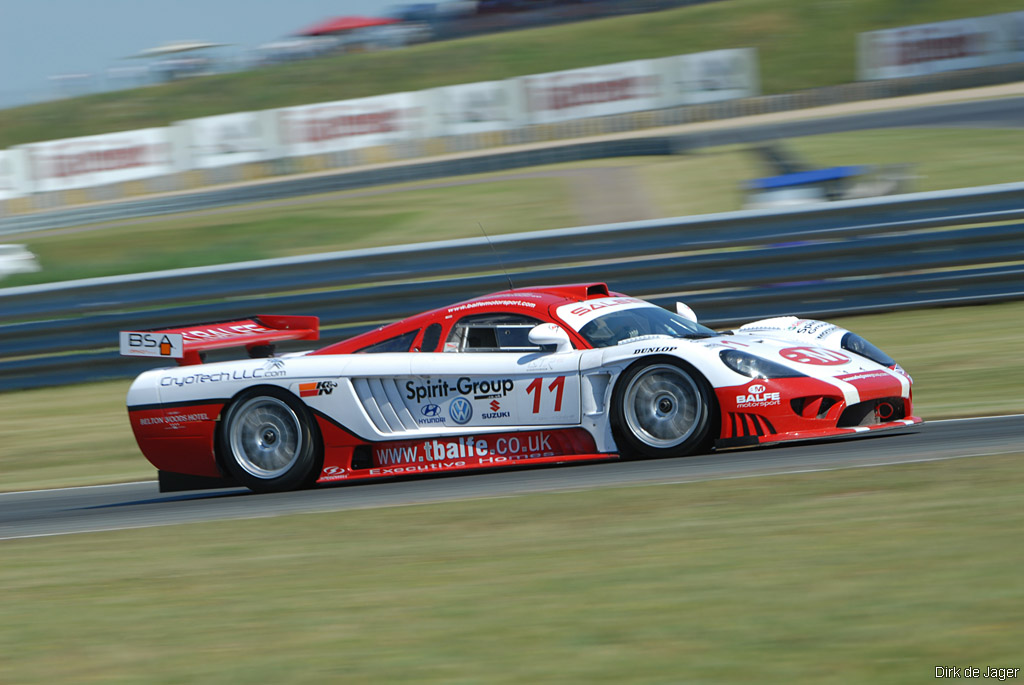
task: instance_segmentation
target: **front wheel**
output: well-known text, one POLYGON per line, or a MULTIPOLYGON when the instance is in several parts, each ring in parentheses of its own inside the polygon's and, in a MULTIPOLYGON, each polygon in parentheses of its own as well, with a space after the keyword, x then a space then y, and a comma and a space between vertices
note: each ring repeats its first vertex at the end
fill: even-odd
POLYGON ((714 399, 706 381, 694 371, 670 360, 653 360, 638 363, 626 370, 618 381, 612 399, 612 423, 615 440, 623 456, 658 457, 684 456, 710 447, 712 417, 714 413, 714 399))
POLYGON ((319 451, 317 437, 312 427, 308 412, 302 404, 287 392, 276 388, 258 388, 243 393, 228 408, 221 425, 220 442, 225 467, 234 478, 255 492, 275 492, 295 489, 311 484, 316 477, 319 451))

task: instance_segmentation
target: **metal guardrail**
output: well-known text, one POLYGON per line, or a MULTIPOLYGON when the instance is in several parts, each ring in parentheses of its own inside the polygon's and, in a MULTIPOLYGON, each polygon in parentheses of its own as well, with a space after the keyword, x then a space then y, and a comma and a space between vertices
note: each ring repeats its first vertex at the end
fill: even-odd
MULTIPOLYGON (((560 163, 630 156, 661 156, 676 153, 678 144, 672 135, 566 144, 442 160, 412 162, 371 169, 352 169, 323 174, 291 178, 281 176, 255 183, 140 199, 0 217, 0 235, 11 235, 24 232, 179 213, 247 203, 267 201, 392 184, 398 184, 465 175, 470 175, 560 163)), ((278 160, 281 167, 290 168, 294 160, 278 160)))
POLYGON ((0 235, 137 218, 382 185, 611 157, 664 155, 729 144, 750 144, 773 139, 894 126, 933 126, 954 121, 968 121, 985 120, 1003 121, 1021 108, 1017 98, 947 103, 894 111, 883 111, 675 134, 639 133, 648 129, 902 95, 1024 79, 1024 63, 900 79, 846 84, 792 93, 616 115, 507 130, 498 135, 472 134, 394 144, 383 158, 392 162, 370 169, 363 149, 178 173, 149 179, 129 194, 121 186, 139 182, 36 194, 5 203, 25 205, 15 212, 0 201, 0 235), (576 139, 634 132, 629 138, 571 142, 576 139), (462 154, 456 158, 430 159, 439 154, 462 154), (535 147, 502 151, 498 148, 520 145, 535 147))
POLYGON ((362 250, 34 286, 0 289, 0 389, 14 389, 131 375, 160 362, 120 359, 113 348, 117 332, 268 313, 320 315, 325 339, 336 339, 430 308, 507 287, 503 267, 519 286, 598 280, 607 281, 612 288, 665 304, 683 298, 711 325, 726 325, 755 318, 792 313, 817 316, 1024 297, 1024 183, 834 203, 786 211, 754 211, 556 230, 494 237, 490 245, 482 238, 362 250))
MULTIPOLYGON (((262 201, 267 201, 384 185, 517 169, 539 165, 631 156, 660 156, 731 144, 752 144, 775 139, 893 126, 931 125, 952 121, 976 121, 979 117, 1006 120, 1009 112, 1018 112, 1021 106, 1018 97, 1005 100, 951 103, 898 111, 882 111, 808 120, 725 128, 717 130, 665 135, 639 136, 616 140, 570 143, 432 161, 408 161, 374 169, 340 169, 333 173, 296 177, 279 176, 252 184, 179 193, 140 199, 0 217, 0 236, 39 230, 134 219, 262 201)), ((287 173, 295 158, 275 161, 282 174, 287 173)))

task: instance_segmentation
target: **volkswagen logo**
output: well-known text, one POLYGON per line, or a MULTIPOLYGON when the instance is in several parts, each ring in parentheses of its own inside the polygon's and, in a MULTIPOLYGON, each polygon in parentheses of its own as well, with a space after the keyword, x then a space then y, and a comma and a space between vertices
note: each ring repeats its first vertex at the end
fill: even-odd
POLYGON ((452 401, 449 409, 449 413, 453 421, 459 424, 466 424, 471 420, 473 411, 470 402, 464 398, 459 397, 452 401))

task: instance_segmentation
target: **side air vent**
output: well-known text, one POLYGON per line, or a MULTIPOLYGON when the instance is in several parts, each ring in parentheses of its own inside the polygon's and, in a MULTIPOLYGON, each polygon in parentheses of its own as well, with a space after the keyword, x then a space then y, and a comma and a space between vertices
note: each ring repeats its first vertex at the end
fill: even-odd
POLYGON ((850 427, 869 426, 903 419, 907 416, 904 399, 897 397, 877 399, 859 403, 850 406, 845 409, 838 420, 837 427, 850 427))
POLYGON ((804 418, 810 418, 823 419, 827 417, 829 410, 839 402, 837 398, 818 396, 811 396, 798 398, 790 400, 793 412, 804 418))
POLYGON ((774 427, 768 419, 757 414, 739 413, 729 413, 729 419, 726 430, 730 433, 724 437, 729 438, 772 435, 777 432, 774 427))
POLYGON ((357 395, 367 414, 378 431, 384 434, 413 430, 419 426, 402 399, 402 394, 394 379, 386 378, 357 378, 352 381, 357 395))

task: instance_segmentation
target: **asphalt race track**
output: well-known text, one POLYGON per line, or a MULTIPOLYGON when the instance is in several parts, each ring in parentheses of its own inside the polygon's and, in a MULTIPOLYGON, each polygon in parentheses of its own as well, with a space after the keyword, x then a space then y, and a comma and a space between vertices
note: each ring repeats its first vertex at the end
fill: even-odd
POLYGON ((592 464, 576 466, 526 468, 466 475, 449 475, 384 482, 334 485, 301 492, 257 495, 242 489, 160 494, 155 481, 115 485, 0 494, 0 540, 218 520, 396 506, 456 500, 587 489, 621 485, 649 485, 845 469, 1019 452, 1024 453, 1024 415, 943 421, 858 438, 733 451, 692 458, 592 464))

